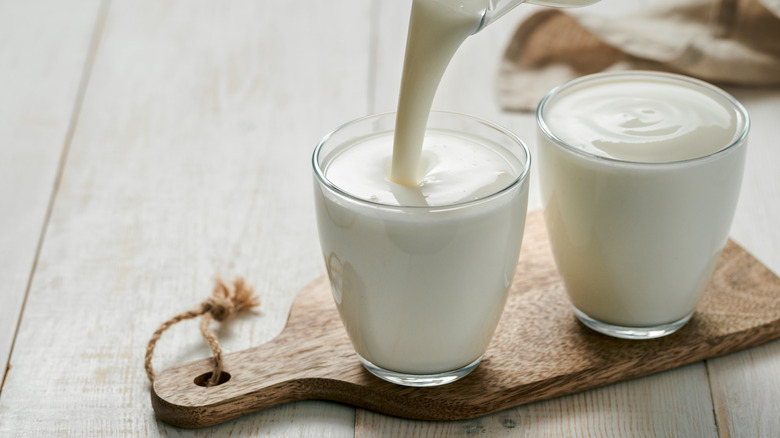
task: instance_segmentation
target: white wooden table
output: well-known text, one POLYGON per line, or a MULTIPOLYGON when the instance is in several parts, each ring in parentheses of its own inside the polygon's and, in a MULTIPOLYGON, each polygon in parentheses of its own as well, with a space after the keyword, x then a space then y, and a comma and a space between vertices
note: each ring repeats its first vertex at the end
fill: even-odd
MULTIPOLYGON (((207 0, 0 0, 0 368, 8 364, 0 394, 0 436, 360 436, 451 436, 485 434, 513 436, 778 436, 780 432, 780 342, 644 378, 467 421, 440 423, 402 420, 334 403, 315 401, 288 404, 199 432, 175 429, 154 419, 143 365, 144 345, 159 322, 202 301, 210 292, 213 277, 241 275, 256 287, 263 303, 261 310, 233 321, 218 332, 227 352, 265 343, 281 331, 296 291, 325 273, 315 231, 309 154, 321 136, 341 123, 369 113, 395 109, 410 0, 331 0, 327 1, 207 0)), ((747 106, 753 121, 748 161, 733 237, 777 273, 780 266, 780 90, 730 90, 747 106)), ((494 75, 508 38, 531 7, 523 6, 467 42, 453 61, 439 91, 435 107, 479 116, 512 128, 535 149, 534 117, 501 112, 494 100, 494 75)), ((154 362, 158 370, 209 355, 194 322, 183 322, 164 334, 154 362)), ((530 209, 540 206, 534 179, 530 209)))

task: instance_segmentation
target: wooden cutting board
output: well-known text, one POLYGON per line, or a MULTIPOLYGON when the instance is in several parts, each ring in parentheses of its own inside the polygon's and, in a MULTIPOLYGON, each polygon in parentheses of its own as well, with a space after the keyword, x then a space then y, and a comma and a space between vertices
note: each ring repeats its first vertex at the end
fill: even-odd
POLYGON ((751 347, 780 337, 780 279, 733 241, 728 242, 709 288, 691 321, 676 334, 652 340, 634 341, 611 338, 591 331, 577 321, 572 312, 552 258, 541 212, 532 212, 528 218, 521 256, 506 307, 492 342, 481 364, 470 375, 452 384, 433 388, 408 388, 382 381, 364 370, 354 352, 334 306, 326 276, 318 279, 301 291, 293 304, 285 330, 268 344, 224 355, 225 370, 231 377, 223 384, 208 388, 194 383, 211 370, 212 359, 206 359, 167 369, 153 383, 152 404, 158 417, 171 425, 190 428, 210 426, 283 403, 307 399, 332 400, 406 418, 433 420, 469 419, 535 401, 561 396, 669 369, 751 347))

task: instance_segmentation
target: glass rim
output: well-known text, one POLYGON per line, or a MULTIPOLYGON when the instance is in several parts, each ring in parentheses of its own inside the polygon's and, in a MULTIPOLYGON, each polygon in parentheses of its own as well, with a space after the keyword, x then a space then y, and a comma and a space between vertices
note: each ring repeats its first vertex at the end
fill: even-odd
POLYGON ((525 161, 520 160, 523 168, 516 178, 501 189, 476 199, 455 203, 439 205, 401 205, 384 203, 361 198, 342 189, 330 181, 321 167, 318 159, 321 150, 333 135, 355 125, 374 119, 390 116, 395 117, 396 111, 367 115, 342 124, 324 136, 315 147, 312 156, 312 165, 317 181, 331 191, 354 202, 375 207, 407 210, 423 210, 436 211, 467 207, 471 205, 481 204, 491 199, 496 198, 516 187, 526 180, 530 172, 531 156, 529 148, 519 137, 509 130, 499 125, 474 116, 448 111, 432 110, 431 114, 442 115, 449 117, 455 117, 476 122, 507 137, 514 143, 520 146, 525 155, 525 161))
POLYGON ((567 151, 596 162, 604 162, 618 166, 651 168, 685 166, 704 161, 708 161, 729 153, 740 145, 745 143, 750 129, 750 120, 747 110, 738 100, 729 93, 714 85, 702 80, 680 74, 645 70, 631 70, 629 71, 605 72, 586 75, 566 82, 551 89, 540 101, 536 110, 536 117, 537 125, 543 134, 556 145, 567 151), (563 140, 552 132, 543 115, 544 110, 553 99, 562 93, 574 87, 590 82, 611 78, 646 78, 663 79, 672 83, 686 83, 700 90, 705 90, 711 95, 715 95, 726 100, 737 115, 737 133, 724 147, 708 154, 686 159, 661 162, 651 162, 627 160, 596 154, 574 146, 563 140))

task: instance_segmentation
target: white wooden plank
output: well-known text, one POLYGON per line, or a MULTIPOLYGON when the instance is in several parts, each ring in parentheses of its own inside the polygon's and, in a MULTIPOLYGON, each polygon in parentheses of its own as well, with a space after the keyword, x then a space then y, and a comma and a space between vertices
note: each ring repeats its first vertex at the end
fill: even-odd
POLYGON ((771 343, 742 352, 711 360, 707 363, 710 373, 712 392, 719 429, 722 437, 775 437, 780 429, 780 341, 771 343))
POLYGON ((61 155, 67 136, 98 8, 98 0, 73 1, 68 4, 43 0, 33 0, 24 2, 0 1, 0 279, 2 286, 0 293, 0 382, 5 370, 46 216, 57 174, 61 155))
POLYGON ((356 438, 391 436, 418 437, 497 436, 526 437, 663 437, 710 437, 717 436, 714 422, 706 423, 698 419, 712 415, 706 375, 700 363, 669 373, 662 373, 569 396, 506 410, 497 414, 464 421, 442 422, 409 421, 358 410, 356 425, 356 438))
MULTIPOLYGON (((369 3, 341 0, 325 2, 128 0, 111 3, 76 131, 30 293, 0 405, 0 436, 104 436, 264 434, 268 432, 305 436, 353 436, 354 409, 324 402, 292 404, 198 432, 182 432, 155 421, 149 401, 149 387, 142 367, 145 343, 157 325, 172 315, 195 306, 210 294, 213 274, 242 275, 255 286, 264 305, 255 314, 236 319, 218 333, 227 352, 245 348, 270 340, 282 329, 296 291, 324 272, 316 235, 311 192, 310 154, 319 138, 340 123, 363 114, 366 107, 369 3)), ((193 321, 180 323, 162 337, 154 363, 158 369, 209 355, 193 321)))

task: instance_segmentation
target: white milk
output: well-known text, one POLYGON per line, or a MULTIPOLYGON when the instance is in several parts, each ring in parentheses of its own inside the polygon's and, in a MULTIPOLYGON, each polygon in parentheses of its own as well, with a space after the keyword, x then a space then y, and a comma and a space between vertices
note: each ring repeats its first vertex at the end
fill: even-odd
POLYGON ((447 66, 458 48, 466 38, 477 30, 487 4, 487 0, 467 0, 453 1, 429 0, 415 0, 412 6, 398 107, 393 152, 391 179, 399 184, 416 185, 421 176, 419 166, 424 133, 435 92, 447 66))
POLYGON ((390 181, 391 147, 392 135, 387 134, 370 138, 353 147, 345 147, 327 164, 326 175, 333 184, 358 198, 388 205, 419 206, 441 206, 457 204, 474 200, 490 195, 510 185, 522 170, 522 166, 518 167, 517 159, 501 149, 481 144, 478 139, 472 138, 467 134, 432 132, 425 137, 426 146, 421 159, 423 177, 416 186, 399 185, 390 181))
POLYGON ((525 164, 514 155, 487 140, 447 131, 428 130, 423 157, 425 177, 419 185, 411 187, 392 183, 389 178, 391 132, 366 136, 341 145, 322 160, 322 171, 337 188, 360 199, 321 188, 315 191, 320 238, 337 307, 357 353, 372 364, 397 372, 411 374, 433 374, 459 369, 479 359, 486 349, 501 314, 519 255, 527 202, 527 179, 492 197, 483 198, 508 187, 523 173, 525 164), (401 208, 399 204, 417 206, 401 208))
POLYGON ((745 152, 744 142, 729 147, 747 132, 747 115, 738 103, 724 93, 699 82, 661 74, 628 73, 599 75, 575 82, 542 103, 538 116, 542 118, 538 152, 542 200, 554 255, 573 305, 591 318, 613 325, 637 327, 661 325, 681 320, 692 313, 711 276, 728 235, 740 188, 745 152), (555 145, 552 136, 569 146, 555 145))
POLYGON ((604 81, 588 86, 582 86, 559 95, 545 113, 545 120, 557 136, 566 143, 593 154, 625 161, 646 162, 668 162, 686 160, 711 154, 723 148, 732 142, 736 135, 737 115, 732 106, 726 99, 714 94, 702 94, 701 90, 685 84, 671 83, 662 77, 637 80, 627 78, 604 81))

